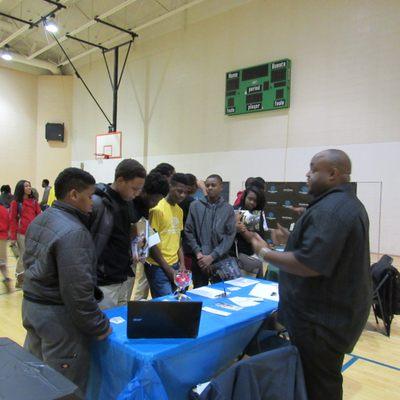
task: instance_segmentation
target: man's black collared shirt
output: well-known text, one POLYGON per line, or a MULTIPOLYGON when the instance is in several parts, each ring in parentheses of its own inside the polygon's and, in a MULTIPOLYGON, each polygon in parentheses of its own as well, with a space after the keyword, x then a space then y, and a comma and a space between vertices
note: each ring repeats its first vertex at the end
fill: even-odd
POLYGON ((370 274, 369 225, 368 216, 363 205, 356 196, 350 184, 344 184, 328 191, 314 200, 296 224, 287 244, 285 251, 293 252, 298 261, 320 274, 316 277, 302 277, 280 271, 280 299, 279 312, 280 318, 290 332, 290 326, 297 327, 313 325, 318 335, 322 337, 337 350, 343 352, 351 351, 365 326, 371 306, 372 288, 370 274))

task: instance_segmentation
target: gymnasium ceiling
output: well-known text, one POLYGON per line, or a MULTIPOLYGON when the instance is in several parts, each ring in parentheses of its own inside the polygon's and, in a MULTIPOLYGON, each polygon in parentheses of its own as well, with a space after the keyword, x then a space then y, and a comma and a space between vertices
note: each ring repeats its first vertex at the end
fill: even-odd
MULTIPOLYGON (((94 21, 95 16, 105 21, 125 29, 137 32, 140 40, 142 33, 157 29, 160 24, 165 24, 187 11, 202 8, 201 12, 202 18, 226 11, 236 6, 244 3, 249 0, 58 0, 52 0, 66 6, 55 14, 55 21, 60 30, 55 34, 71 59, 80 63, 88 62, 90 54, 97 52, 101 54, 99 50, 90 46, 65 37, 66 33, 94 43, 111 47, 129 40, 130 35, 94 21)), ((31 28, 25 24, 0 15, 0 52, 7 45, 15 60, 29 68, 62 68, 68 64, 65 56, 49 32, 45 30, 42 23, 37 27, 31 28)), ((24 20, 36 22, 57 7, 46 0, 0 0, 0 13, 5 13, 24 20)), ((1 65, 5 65, 3 59, 1 65)))

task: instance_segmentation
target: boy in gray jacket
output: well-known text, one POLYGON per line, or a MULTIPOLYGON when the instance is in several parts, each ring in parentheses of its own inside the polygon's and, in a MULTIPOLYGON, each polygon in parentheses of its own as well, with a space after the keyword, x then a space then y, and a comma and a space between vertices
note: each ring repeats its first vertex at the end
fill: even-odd
POLYGON ((192 271, 194 288, 198 287, 208 285, 213 263, 221 260, 227 257, 234 240, 236 232, 236 226, 234 210, 221 196, 223 188, 223 183, 222 178, 218 175, 213 174, 208 177, 205 183, 207 192, 207 196, 205 200, 199 200, 192 202, 186 222, 185 227, 185 235, 187 243, 191 249, 193 254, 192 271))
POLYGON ((58 200, 31 223, 26 234, 26 250, 24 256, 25 277, 23 285, 24 298, 22 305, 22 313, 23 325, 27 332, 25 348, 79 386, 84 394, 89 369, 89 346, 91 337, 100 340, 105 339, 111 332, 109 320, 99 308, 97 301, 101 293, 96 286, 96 256, 94 244, 87 226, 90 210, 91 212, 95 180, 89 173, 76 168, 67 168, 59 174, 55 182, 55 193, 58 200))

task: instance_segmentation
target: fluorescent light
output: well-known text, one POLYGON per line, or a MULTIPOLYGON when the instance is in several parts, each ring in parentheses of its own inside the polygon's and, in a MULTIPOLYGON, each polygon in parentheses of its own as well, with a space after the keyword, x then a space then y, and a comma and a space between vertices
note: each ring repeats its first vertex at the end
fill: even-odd
POLYGON ((44 23, 45 29, 49 32, 54 33, 58 32, 58 28, 54 21, 52 20, 46 20, 44 23))
POLYGON ((11 61, 13 57, 12 56, 8 51, 7 49, 6 49, 1 52, 1 58, 7 61, 11 61))

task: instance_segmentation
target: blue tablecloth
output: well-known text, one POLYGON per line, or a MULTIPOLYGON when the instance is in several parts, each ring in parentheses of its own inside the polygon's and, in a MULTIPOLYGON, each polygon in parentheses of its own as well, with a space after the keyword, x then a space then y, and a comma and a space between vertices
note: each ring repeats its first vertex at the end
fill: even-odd
MULTIPOLYGON (((221 316, 202 311, 198 337, 194 339, 128 339, 126 333, 127 306, 107 310, 106 313, 110 318, 120 316, 125 322, 113 325, 113 333, 106 341, 93 343, 91 368, 87 394, 87 399, 106 400, 116 399, 153 400, 179 400, 187 399, 188 392, 194 385, 209 380, 241 354, 244 349, 261 325, 262 321, 277 307, 277 302, 263 300, 259 305, 232 312, 230 316, 221 316)), ((210 306, 234 296, 247 296, 254 285, 229 293, 231 286, 227 284, 228 298, 214 300, 190 294, 193 301, 203 301, 203 306, 210 306)), ((222 290, 222 282, 211 286, 222 290)), ((228 310, 213 306, 222 311, 228 310)), ((262 283, 269 283, 263 280, 262 283)))

